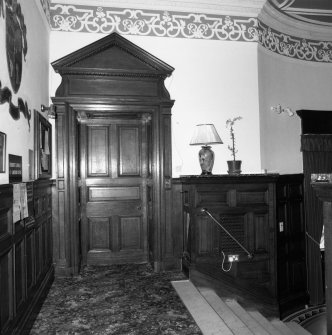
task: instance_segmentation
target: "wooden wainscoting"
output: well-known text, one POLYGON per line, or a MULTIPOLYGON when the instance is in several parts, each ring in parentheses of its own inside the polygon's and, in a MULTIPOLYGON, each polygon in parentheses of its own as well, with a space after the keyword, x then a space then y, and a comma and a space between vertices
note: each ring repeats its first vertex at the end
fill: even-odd
POLYGON ((40 296, 53 280, 54 274, 52 263, 52 209, 51 194, 52 180, 40 180, 24 184, 27 188, 29 217, 13 223, 13 184, 0 185, 0 326, 1 334, 20 334, 40 296))

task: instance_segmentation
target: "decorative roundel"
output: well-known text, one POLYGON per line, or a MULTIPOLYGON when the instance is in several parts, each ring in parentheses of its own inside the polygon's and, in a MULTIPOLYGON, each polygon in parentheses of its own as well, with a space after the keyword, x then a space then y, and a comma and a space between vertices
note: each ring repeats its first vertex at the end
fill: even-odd
POLYGON ((17 4, 17 0, 5 0, 6 12, 6 49, 8 70, 11 83, 13 90, 16 94, 19 89, 21 83, 22 73, 22 66, 23 56, 25 61, 25 59, 27 52, 26 26, 25 26, 20 4, 17 4))

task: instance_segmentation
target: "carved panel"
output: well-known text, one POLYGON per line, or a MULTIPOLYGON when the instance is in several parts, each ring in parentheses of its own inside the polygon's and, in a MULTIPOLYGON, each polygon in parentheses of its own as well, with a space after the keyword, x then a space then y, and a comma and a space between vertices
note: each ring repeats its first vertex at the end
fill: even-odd
POLYGON ((41 231, 40 226, 37 226, 35 230, 35 261, 36 267, 35 265, 36 273, 36 279, 38 280, 42 270, 42 265, 41 245, 41 231))
POLYGON ((58 235, 58 245, 55 246, 55 251, 57 251, 60 253, 56 256, 60 259, 65 259, 65 249, 64 247, 66 239, 65 228, 65 192, 61 191, 59 192, 58 193, 58 221, 59 223, 57 237, 58 235))
POLYGON ((64 145, 65 141, 64 135, 65 137, 65 131, 64 127, 65 119, 64 115, 61 113, 57 113, 57 118, 56 125, 57 123, 56 131, 57 137, 56 135, 57 145, 57 158, 56 162, 57 166, 57 172, 58 178, 64 178, 64 163, 65 165, 64 157, 65 149, 64 145))
POLYGON ((102 187, 90 186, 92 187, 88 187, 89 199, 89 201, 99 201, 122 200, 131 200, 140 199, 140 188, 139 186, 127 187, 108 187, 104 186, 102 187))
POLYGON ((142 232, 141 223, 141 218, 139 217, 121 217, 120 220, 120 244, 121 242, 120 250, 138 249, 142 249, 141 236, 141 230, 142 232))
MULTIPOLYGON (((218 205, 226 205, 227 203, 227 192, 220 190, 215 190, 211 189, 210 191, 199 191, 197 194, 197 201, 198 205, 203 206, 207 204, 211 204, 212 203, 218 205)), ((185 197, 187 200, 187 196, 185 193, 185 197)))
POLYGON ((0 256, 0 314, 0 323, 1 329, 5 328, 9 321, 10 321, 12 308, 13 308, 13 298, 11 290, 12 284, 11 265, 12 251, 10 251, 0 256))
POLYGON ((7 234, 9 231, 9 225, 10 221, 8 215, 8 209, 6 208, 2 209, 0 209, 0 237, 3 235, 7 234))
POLYGON ((245 204, 267 204, 267 191, 265 190, 261 190, 263 191, 241 191, 237 192, 237 195, 238 205, 245 204))
POLYGON ((212 252, 214 244, 213 243, 214 237, 213 239, 213 234, 215 231, 213 225, 208 218, 204 217, 202 217, 198 224, 198 228, 199 232, 197 238, 198 236, 198 250, 199 254, 207 254, 212 252))
POLYGON ((108 159, 109 138, 108 131, 108 127, 103 127, 100 126, 96 127, 88 127, 88 135, 89 139, 88 144, 89 142, 88 149, 88 175, 91 176, 108 175, 109 172, 108 167, 109 162, 108 159))
POLYGON ((25 258, 24 251, 25 249, 24 240, 20 240, 15 246, 15 290, 16 306, 16 310, 18 310, 23 302, 24 302, 25 296, 25 262, 24 264, 25 258))
POLYGON ((140 133, 138 127, 126 127, 120 126, 119 129, 119 172, 119 176, 136 176, 140 175, 141 150, 140 149, 140 133))
POLYGON ((121 79, 117 78, 116 80, 105 77, 101 79, 91 78, 76 78, 71 80, 69 88, 69 94, 74 95, 80 95, 93 94, 96 96, 103 96, 107 91, 109 96, 115 96, 123 94, 123 90, 125 89, 127 94, 134 96, 143 96, 150 97, 157 96, 157 83, 139 80, 133 80, 129 81, 125 79, 121 79))
POLYGON ((255 252, 266 252, 268 251, 270 246, 270 242, 268 238, 269 234, 269 225, 267 224, 268 220, 268 216, 267 214, 263 214, 259 215, 257 213, 254 217, 255 239, 254 237, 255 245, 255 252))
POLYGON ((27 287, 28 293, 34 284, 35 280, 34 273, 35 275, 35 264, 34 243, 34 231, 32 230, 26 237, 26 263, 27 283, 27 287))
POLYGON ((111 227, 109 218, 101 217, 90 217, 89 220, 89 227, 90 245, 89 249, 91 250, 100 249, 112 249, 111 244, 110 246, 111 227))

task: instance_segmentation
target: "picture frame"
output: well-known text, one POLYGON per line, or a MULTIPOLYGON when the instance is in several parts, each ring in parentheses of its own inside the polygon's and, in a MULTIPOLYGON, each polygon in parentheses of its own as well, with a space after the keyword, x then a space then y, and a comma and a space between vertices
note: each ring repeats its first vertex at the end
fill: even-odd
POLYGON ((9 167, 9 183, 18 183, 22 182, 22 170, 23 172, 22 165, 22 156, 10 154, 8 155, 9 167))
POLYGON ((36 110, 34 110, 34 133, 35 171, 35 179, 44 179, 52 177, 52 127, 49 121, 40 113, 36 110))
POLYGON ((0 173, 5 173, 6 171, 6 134, 2 132, 0 132, 0 173))

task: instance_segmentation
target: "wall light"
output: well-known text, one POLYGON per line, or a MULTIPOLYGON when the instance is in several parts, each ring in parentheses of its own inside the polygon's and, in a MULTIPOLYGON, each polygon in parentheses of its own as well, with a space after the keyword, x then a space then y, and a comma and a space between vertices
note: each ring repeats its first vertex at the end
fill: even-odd
POLYGON ((290 107, 283 108, 279 103, 277 106, 273 106, 271 107, 271 111, 276 112, 278 114, 280 114, 284 112, 288 114, 289 117, 290 115, 290 117, 294 115, 294 113, 290 107))
POLYGON ((46 112, 48 117, 51 119, 55 119, 56 117, 56 107, 52 104, 48 107, 46 107, 46 106, 42 104, 41 107, 41 111, 42 113, 46 112))

